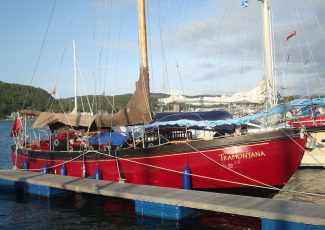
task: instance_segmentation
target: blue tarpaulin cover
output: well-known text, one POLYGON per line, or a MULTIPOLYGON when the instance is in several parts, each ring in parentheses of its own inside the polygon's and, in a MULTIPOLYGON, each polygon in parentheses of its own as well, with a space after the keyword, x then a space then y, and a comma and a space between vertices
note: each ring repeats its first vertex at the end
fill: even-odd
MULTIPOLYGON (((118 132, 115 132, 111 133, 101 133, 93 137, 89 138, 89 144, 107 144, 111 143, 113 145, 123 145, 131 136, 132 138, 132 133, 130 132, 124 132, 122 133, 118 132)), ((136 133, 134 134, 135 138, 137 138, 141 135, 138 133, 136 133)))

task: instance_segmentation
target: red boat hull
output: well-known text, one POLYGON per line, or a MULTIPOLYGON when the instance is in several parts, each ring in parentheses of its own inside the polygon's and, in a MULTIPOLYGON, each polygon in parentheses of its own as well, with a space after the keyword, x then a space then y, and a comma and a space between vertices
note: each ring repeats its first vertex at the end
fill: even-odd
MULTIPOLYGON (((293 174, 299 165, 303 156, 306 142, 306 136, 302 139, 297 135, 292 138, 275 139, 275 140, 224 147, 202 149, 198 151, 182 151, 174 153, 156 154, 147 154, 146 151, 154 152, 155 148, 142 149, 143 155, 132 157, 132 150, 129 150, 130 154, 126 154, 118 160, 113 157, 107 157, 103 159, 94 152, 90 152, 86 154, 83 161, 81 153, 79 158, 71 161, 51 157, 52 152, 47 152, 47 158, 36 157, 32 157, 33 151, 29 151, 19 150, 16 158, 14 145, 11 152, 13 162, 19 169, 23 169, 23 164, 26 159, 29 164, 29 170, 34 171, 38 171, 44 167, 45 163, 50 167, 50 173, 55 174, 60 174, 60 169, 64 163, 67 170, 67 176, 82 177, 84 170, 89 175, 93 175, 98 168, 102 172, 103 180, 114 181, 119 181, 118 178, 124 179, 126 183, 142 184, 165 187, 182 188, 182 172, 187 162, 192 175, 191 181, 193 189, 231 188, 236 187, 245 187, 249 185, 263 186, 268 185, 280 186, 285 184, 293 174)), ((35 149, 33 153, 38 153, 35 149)), ((110 152, 114 156, 114 151, 110 152)))
POLYGON ((288 124, 293 127, 303 127, 301 126, 310 127, 325 126, 325 116, 317 116, 316 120, 311 117, 302 118, 290 121, 288 124))

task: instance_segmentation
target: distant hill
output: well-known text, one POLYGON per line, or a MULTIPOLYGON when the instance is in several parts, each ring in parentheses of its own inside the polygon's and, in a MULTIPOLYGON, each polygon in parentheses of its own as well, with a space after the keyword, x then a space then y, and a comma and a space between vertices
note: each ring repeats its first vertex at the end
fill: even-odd
POLYGON ((10 115, 14 111, 21 110, 24 104, 24 109, 43 111, 45 110, 47 102, 51 96, 48 92, 40 88, 30 86, 15 84, 5 83, 0 80, 0 118, 5 118, 6 115, 10 115), (28 96, 26 96, 28 92, 28 96), (25 100, 26 97, 26 102, 25 100))
MULTIPOLYGON (((74 97, 57 100, 49 93, 43 89, 24 85, 6 83, 0 80, 0 118, 3 119, 7 116, 10 116, 11 112, 23 109, 39 111, 46 111, 63 112, 62 107, 67 112, 73 111, 74 105, 74 97)), ((95 114, 99 110, 105 110, 109 113, 113 112, 110 103, 113 103, 113 96, 107 96, 103 98, 100 94, 99 96, 88 96, 88 101, 86 96, 77 97, 78 103, 78 111, 83 111, 90 112, 90 107, 95 114)), ((114 98, 115 104, 114 102, 115 111, 118 111, 124 108, 133 94, 125 94, 123 95, 116 95, 114 98)), ((157 106, 158 98, 161 97, 167 97, 170 95, 155 93, 151 95, 151 106, 152 110, 158 110, 157 106)))
MULTIPOLYGON (((71 112, 74 107, 74 97, 57 100, 49 93, 43 89, 30 86, 0 82, 0 118, 2 119, 11 114, 11 112, 24 109, 39 111, 45 111, 64 112, 71 112)), ((111 113, 112 111, 113 96, 102 97, 100 94, 96 96, 88 96, 88 101, 86 96, 77 97, 78 103, 78 111, 82 111, 89 112, 91 106, 91 110, 96 113, 100 110, 111 113)), ((124 108, 133 94, 125 94, 123 95, 116 95, 114 98, 114 106, 115 108, 114 113, 124 108)), ((151 111, 159 111, 158 98, 165 98, 170 96, 167 94, 155 93, 151 93, 150 99, 151 111)), ((301 97, 298 94, 293 96, 280 98, 278 103, 286 103, 301 97)), ((223 105, 212 105, 205 108, 216 108, 223 105)), ((200 95, 196 96, 186 96, 189 98, 204 96, 212 96, 210 95, 200 95)), ((186 105, 177 103, 182 111, 186 105)), ((164 110, 172 109, 172 106, 164 106, 164 110)), ((189 107, 194 108, 201 107, 203 106, 191 106, 189 107)), ((320 96, 314 96, 311 98, 318 97, 320 96)))

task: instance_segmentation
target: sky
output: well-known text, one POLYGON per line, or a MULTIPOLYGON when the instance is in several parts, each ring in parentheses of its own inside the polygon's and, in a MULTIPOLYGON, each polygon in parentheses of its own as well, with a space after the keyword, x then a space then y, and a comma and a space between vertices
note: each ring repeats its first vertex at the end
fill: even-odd
MULTIPOLYGON (((137 26, 137 4, 135 0, 117 0, 113 1, 101 0, 46 0, 0 1, 0 27, 2 31, 0 38, 0 81, 28 85, 41 88, 49 92, 56 88, 58 98, 66 98, 74 95, 74 83, 73 40, 75 40, 76 48, 78 86, 77 95, 92 95, 96 94, 117 95, 135 92, 135 83, 139 76, 139 52, 137 26)), ((264 75, 264 59, 262 46, 261 1, 251 0, 248 8, 241 8, 242 1, 236 0, 151 0, 146 3, 148 61, 151 92, 160 93, 195 95, 229 95, 254 88, 264 75)), ((324 95, 325 80, 323 80, 325 69, 325 33, 324 29, 325 17, 325 4, 323 0, 269 0, 272 19, 273 45, 277 86, 279 93, 286 95, 324 95), (286 41, 287 37, 297 29, 297 34, 286 41), (289 62, 285 61, 290 54, 289 62)))

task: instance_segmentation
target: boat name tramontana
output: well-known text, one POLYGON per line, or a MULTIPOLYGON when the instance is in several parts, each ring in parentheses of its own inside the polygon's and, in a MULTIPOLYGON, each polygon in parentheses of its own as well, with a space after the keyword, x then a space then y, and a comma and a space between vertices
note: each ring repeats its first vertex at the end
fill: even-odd
POLYGON ((231 160, 237 159, 248 158, 258 157, 265 156, 264 152, 263 151, 261 152, 257 151, 259 152, 252 153, 254 152, 245 153, 226 155, 227 154, 222 154, 218 155, 220 156, 222 161, 231 160))

